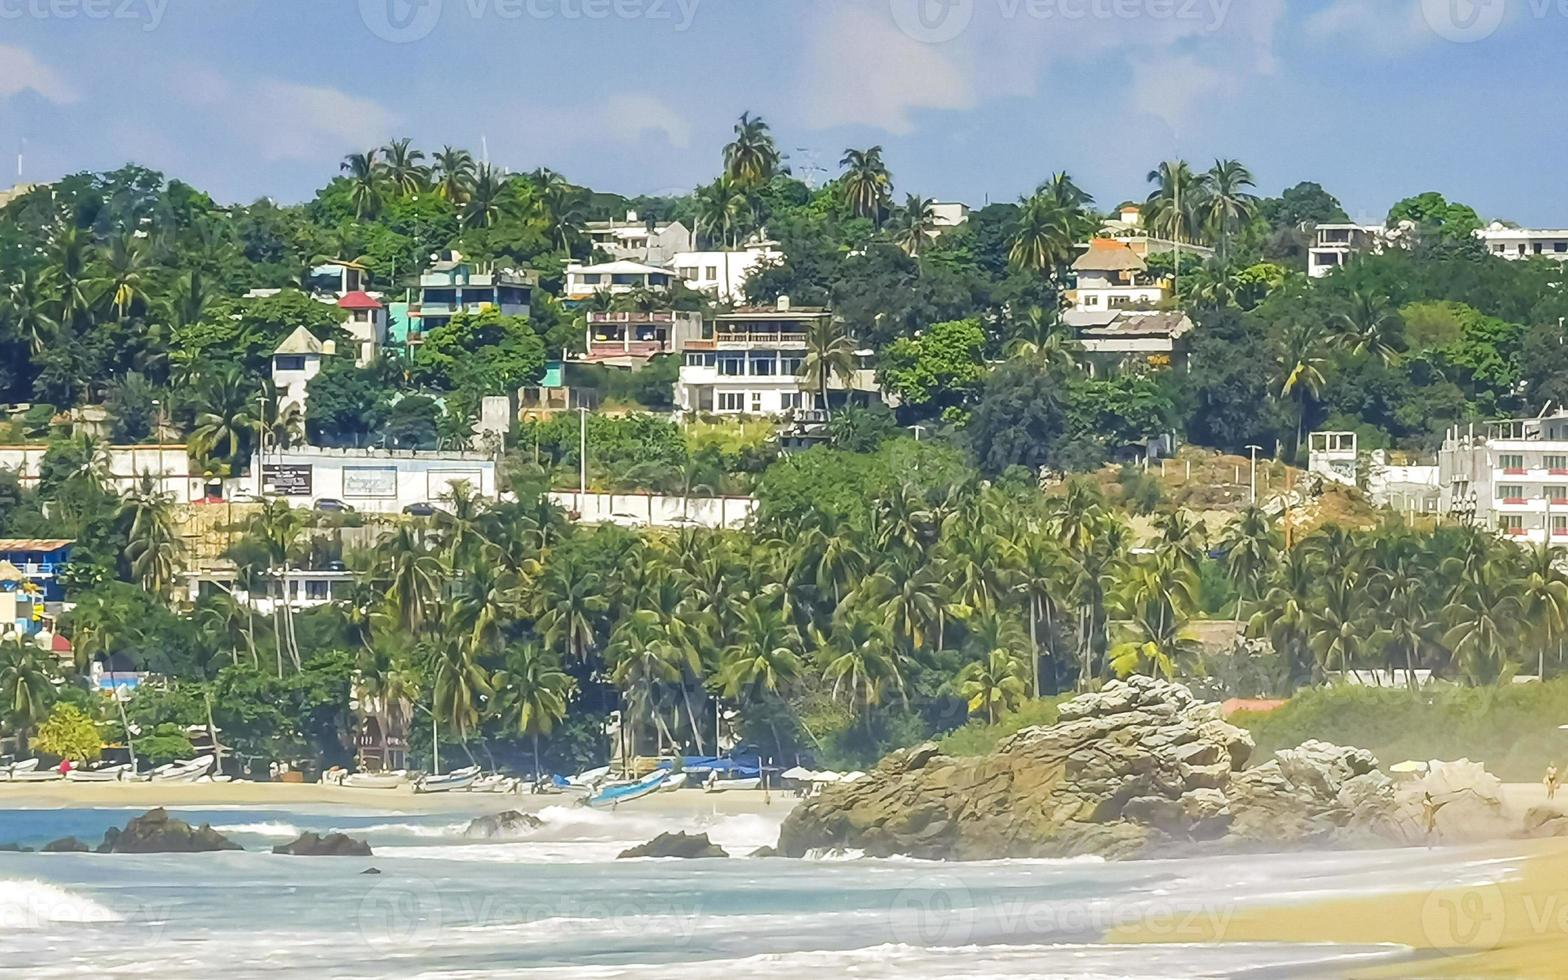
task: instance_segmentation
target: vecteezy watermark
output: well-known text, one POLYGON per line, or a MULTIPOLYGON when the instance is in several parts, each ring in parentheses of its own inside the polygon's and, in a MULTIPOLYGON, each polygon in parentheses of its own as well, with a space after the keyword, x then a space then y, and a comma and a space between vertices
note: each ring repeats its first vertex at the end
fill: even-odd
MULTIPOLYGON (((1443 39, 1458 43, 1472 43, 1484 40, 1494 34, 1502 24, 1507 12, 1506 0, 1421 0, 1421 13, 1428 26, 1443 39)), ((1553 0, 1546 0, 1548 6, 1553 0)))
POLYGON ((934 874, 917 878, 896 894, 889 911, 890 934, 897 942, 908 945, 952 947, 967 944, 974 926, 975 908, 968 890, 958 878, 947 875, 934 874))
POLYGON ((439 23, 444 11, 478 20, 520 21, 565 20, 569 21, 640 20, 668 24, 675 32, 684 32, 691 27, 701 0, 359 0, 361 18, 369 30, 379 38, 394 43, 408 43, 427 38, 439 23))
POLYGON ((0 21, 11 21, 24 19, 45 20, 81 20, 127 22, 139 22, 143 31, 150 32, 160 27, 171 0, 0 0, 0 21))
POLYGON ((1158 20, 1199 22, 1208 33, 1218 30, 1227 18, 1234 0, 889 0, 891 16, 896 26, 910 38, 924 43, 935 44, 953 40, 966 30, 974 18, 978 6, 983 4, 1004 21, 1026 19, 1049 22, 1158 20))

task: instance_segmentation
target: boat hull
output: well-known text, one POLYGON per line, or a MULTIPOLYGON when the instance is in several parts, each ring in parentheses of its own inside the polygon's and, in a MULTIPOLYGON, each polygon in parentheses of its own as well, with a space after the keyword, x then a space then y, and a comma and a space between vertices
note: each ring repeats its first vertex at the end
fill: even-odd
POLYGON ((448 792, 456 790, 470 789, 479 778, 479 771, 476 766, 441 775, 426 776, 415 782, 413 792, 422 793, 448 792))
POLYGON ((610 808, 658 792, 671 775, 668 770, 656 770, 655 772, 630 783, 604 787, 586 798, 585 805, 595 808, 610 808))

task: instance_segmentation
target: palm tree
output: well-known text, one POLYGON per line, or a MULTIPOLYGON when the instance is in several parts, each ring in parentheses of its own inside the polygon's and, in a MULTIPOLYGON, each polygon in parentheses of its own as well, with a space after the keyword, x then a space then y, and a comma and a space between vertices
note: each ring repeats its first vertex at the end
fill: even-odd
POLYGON ((533 190, 534 209, 554 250, 569 253, 582 242, 582 205, 583 191, 568 182, 561 174, 542 166, 529 175, 529 183, 533 190))
POLYGON ((903 696, 905 682, 899 663, 894 636, 886 624, 867 617, 857 615, 835 625, 830 640, 820 644, 824 680, 832 683, 831 696, 837 698, 842 694, 851 707, 859 706, 863 720, 869 729, 870 711, 881 703, 889 689, 896 690, 903 696))
POLYGON ((1038 191, 1020 202, 1016 218, 1009 232, 1009 260, 1014 267, 1039 273, 1048 273, 1066 264, 1075 254, 1078 237, 1078 211, 1062 204, 1052 192, 1038 191))
POLYGON ((191 445, 197 456, 211 460, 222 460, 232 465, 245 456, 254 434, 261 429, 256 413, 258 404, 254 391, 238 368, 228 367, 214 374, 203 377, 198 393, 195 426, 191 433, 191 445))
POLYGON ((45 297, 43 285, 38 273, 32 268, 23 268, 7 291, 0 313, 10 324, 16 333, 27 340, 31 353, 38 354, 54 339, 60 324, 48 311, 50 301, 45 297))
POLYGON ((149 480, 136 491, 126 496, 119 509, 120 516, 130 522, 127 538, 126 553, 133 574, 144 590, 160 599, 166 599, 173 585, 184 546, 175 528, 172 495, 156 492, 149 480))
POLYGON ((379 149, 372 149, 366 152, 347 155, 340 166, 340 171, 349 175, 349 194, 356 211, 356 217, 363 219, 374 216, 379 212, 383 199, 386 182, 383 167, 378 159, 379 149))
POLYGON ((1043 368, 1070 368, 1075 365, 1074 354, 1081 349, 1071 330, 1067 328, 1055 311, 1032 305, 1023 310, 1013 323, 1012 336, 1005 349, 1008 356, 1033 360, 1043 368))
POLYGON ((1027 694, 1026 668, 1021 659, 1014 651, 998 647, 984 654, 982 659, 966 665, 957 677, 959 694, 966 700, 969 714, 973 716, 983 711, 988 723, 995 724, 999 710, 1004 711, 1015 710, 1027 694))
POLYGON ((455 730, 466 751, 468 736, 478 725, 484 712, 485 701, 493 692, 490 675, 478 661, 476 650, 461 637, 443 637, 427 643, 426 650, 432 686, 432 709, 435 716, 448 727, 455 730))
POLYGON ((104 257, 104 274, 93 281, 99 291, 99 302, 112 311, 116 317, 124 320, 136 306, 145 307, 148 303, 148 277, 152 263, 142 241, 127 233, 113 238, 104 257))
POLYGON ((1519 599, 1527 633, 1538 648, 1538 676, 1544 681, 1544 660, 1547 649, 1557 646, 1568 631, 1568 578, 1562 570, 1565 555, 1563 549, 1543 543, 1528 550, 1523 556, 1516 573, 1519 577, 1519 599))
POLYGON ((802 662, 799 652, 801 640, 798 630, 786 620, 775 603, 765 598, 751 600, 742 610, 734 641, 724 651, 719 679, 721 689, 725 696, 739 701, 754 700, 774 694, 796 682, 802 676, 802 662))
POLYGON ((1186 161, 1164 161, 1147 175, 1148 182, 1156 185, 1156 189, 1149 195, 1144 211, 1145 219, 1151 230, 1167 237, 1177 244, 1195 242, 1199 225, 1198 215, 1206 203, 1205 181, 1194 172, 1186 161))
POLYGON ((1307 644, 1317 659, 1320 670, 1326 674, 1334 669, 1336 662, 1342 674, 1346 675, 1357 666, 1373 632, 1366 622, 1368 595, 1358 574, 1349 568, 1328 577, 1315 605, 1307 614, 1307 644))
POLYGON ((582 663, 586 662, 598 636, 596 620, 608 607, 599 574, 570 558, 561 558, 548 564, 536 592, 536 625, 549 644, 559 644, 569 659, 582 663))
POLYGON ((1307 322, 1297 322, 1290 327, 1283 338, 1281 352, 1276 356, 1280 397, 1295 400, 1297 409, 1295 449, 1299 451, 1304 431, 1308 403, 1316 400, 1325 382, 1322 368, 1326 361, 1324 350, 1326 342, 1321 328, 1307 322))
POLYGON ((839 164, 845 169, 840 184, 845 204, 854 215, 872 220, 879 227, 891 192, 891 175, 882 159, 882 146, 876 145, 863 150, 847 148, 839 164))
POLYGON ((53 699, 53 684, 47 671, 43 653, 37 646, 13 637, 0 642, 0 718, 12 726, 18 735, 19 752, 25 745, 29 732, 45 718, 53 699))
POLYGON ((917 257, 924 246, 936 235, 938 227, 932 200, 915 194, 909 194, 903 207, 895 211, 893 218, 893 241, 911 257, 917 257))
POLYGON ((376 576, 386 587, 386 595, 399 627, 411 634, 418 634, 433 622, 439 610, 438 601, 446 574, 439 557, 428 548, 420 534, 414 529, 405 525, 383 538, 377 545, 379 559, 376 576))
POLYGON ((1471 684, 1496 683, 1509 672, 1505 652, 1518 636, 1524 623, 1522 602, 1502 562, 1492 561, 1476 567, 1458 586, 1453 599, 1442 613, 1450 626, 1442 642, 1451 651, 1460 670, 1471 684))
POLYGON ((1227 258, 1231 238, 1237 228, 1251 219, 1256 207, 1257 197, 1246 190, 1255 186, 1255 181, 1250 171, 1235 159, 1219 159, 1202 178, 1203 194, 1201 200, 1202 217, 1209 230, 1217 236, 1219 244, 1219 257, 1223 260, 1227 258))
POLYGON ((514 646, 509 650, 504 669, 495 675, 494 687, 502 715, 510 719, 517 732, 531 739, 533 753, 535 781, 541 779, 540 737, 549 734, 566 716, 568 703, 575 688, 575 681, 559 668, 558 663, 539 644, 527 643, 514 646))
POLYGON ((1363 289, 1352 293, 1348 300, 1346 309, 1334 316, 1334 324, 1338 330, 1337 341, 1353 353, 1375 356, 1387 364, 1396 360, 1402 331, 1402 320, 1387 298, 1363 289))
POLYGON ((469 227, 490 227, 509 210, 511 203, 509 192, 510 177, 496 171, 488 164, 480 164, 469 192, 466 204, 462 213, 463 223, 469 227))
POLYGON ((383 170, 387 183, 394 192, 401 194, 413 194, 424 188, 430 176, 430 168, 420 163, 425 157, 423 151, 411 148, 412 139, 407 138, 393 139, 380 149, 383 160, 383 170))
POLYGON ((91 251, 88 241, 74 224, 62 224, 54 229, 50 236, 46 253, 48 261, 43 277, 51 286, 57 306, 56 320, 61 327, 78 327, 78 320, 90 310, 88 290, 91 251))
POLYGON ((1249 507, 1228 526, 1220 542, 1220 549, 1225 553, 1227 569, 1231 579, 1237 585, 1236 623, 1240 622, 1243 603, 1249 599, 1256 600, 1260 594, 1263 582, 1280 549, 1279 534, 1262 509, 1254 505, 1249 507))
POLYGON ((477 174, 475 160, 468 150, 445 146, 435 155, 433 169, 436 180, 436 193, 443 199, 455 205, 461 205, 467 201, 477 174))
POLYGON ((830 317, 819 317, 812 321, 806 332, 806 353, 801 363, 800 376, 802 386, 816 391, 828 418, 832 417, 829 389, 835 379, 845 388, 849 388, 858 364, 855 345, 842 324, 830 317))
POLYGON ((725 176, 743 187, 757 187, 771 179, 777 168, 780 156, 768 126, 761 116, 754 117, 744 111, 734 128, 735 139, 724 147, 724 160, 725 176))
POLYGON ((1436 643, 1439 624, 1428 614, 1426 598, 1429 584, 1429 571, 1408 555, 1401 555, 1387 568, 1381 568, 1375 573, 1374 581, 1381 604, 1379 616, 1380 626, 1371 639, 1372 646, 1386 648, 1390 654, 1390 676, 1393 672, 1392 656, 1403 654, 1407 683, 1412 691, 1416 689, 1415 669, 1424 649, 1436 643))

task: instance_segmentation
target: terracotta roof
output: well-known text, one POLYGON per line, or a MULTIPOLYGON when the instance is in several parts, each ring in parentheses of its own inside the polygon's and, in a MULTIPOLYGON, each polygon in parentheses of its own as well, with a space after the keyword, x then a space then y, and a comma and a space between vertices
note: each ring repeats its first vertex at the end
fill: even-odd
POLYGON ((69 546, 74 543, 74 539, 0 538, 0 552, 21 551, 54 551, 69 546))
POLYGON ((1105 238, 1095 238, 1090 240, 1087 251, 1074 262, 1073 269, 1079 271, 1146 271, 1147 264, 1125 243, 1115 239, 1105 238))
POLYGON ((52 652, 59 653, 69 653, 73 650, 69 639, 59 634, 54 634, 51 638, 50 643, 52 652))
POLYGON ((1185 335, 1195 326, 1185 313, 1178 311, 1152 311, 1118 310, 1114 311, 1068 311, 1063 314, 1063 321, 1086 337, 1166 336, 1175 339, 1185 335))
POLYGON ((350 310, 357 310, 378 309, 382 308, 382 304, 377 300, 364 291, 352 291, 347 293, 338 300, 338 305, 342 308, 350 310))
POLYGON ((275 349, 274 354, 291 355, 320 354, 324 351, 322 343, 304 327, 300 325, 275 349))

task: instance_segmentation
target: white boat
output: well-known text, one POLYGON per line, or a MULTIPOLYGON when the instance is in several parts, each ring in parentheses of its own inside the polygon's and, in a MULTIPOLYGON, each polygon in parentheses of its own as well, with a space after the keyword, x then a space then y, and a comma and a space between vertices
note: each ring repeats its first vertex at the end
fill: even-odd
POLYGON ((193 759, 174 762, 155 768, 150 775, 151 781, 162 782, 194 783, 212 769, 216 761, 213 756, 207 755, 193 759))
POLYGON ((351 788, 378 789, 393 789, 404 785, 409 779, 409 774, 405 769, 386 772, 358 772, 347 775, 341 780, 340 785, 351 788))
POLYGON ((574 776, 565 778, 568 784, 579 787, 592 787, 603 781, 610 774, 610 766, 604 766, 581 772, 574 776))
POLYGON ((480 771, 479 766, 470 766, 444 774, 423 776, 415 781, 413 790, 417 793, 446 792, 456 790, 468 790, 479 779, 480 771))
POLYGON ((71 769, 66 776, 67 781, 76 782, 118 782, 125 778, 132 768, 128 763, 92 769, 71 769))
POLYGON ((688 777, 686 773, 682 772, 672 773, 666 781, 660 786, 660 792, 668 792, 680 789, 686 784, 688 777))
POLYGON ((51 768, 40 770, 35 769, 10 773, 9 781, 20 782, 41 782, 62 780, 62 774, 56 769, 51 768))
POLYGON ((648 775, 629 782, 615 783, 603 786, 588 796, 584 801, 587 806, 598 808, 613 807, 621 803, 634 800, 658 791, 671 775, 670 770, 658 769, 648 775))
POLYGON ((497 773, 493 773, 482 777, 474 782, 469 792, 506 793, 516 792, 521 781, 514 777, 507 776, 497 773))
POLYGON ((721 778, 710 778, 704 785, 704 792, 722 792, 732 790, 754 790, 759 788, 761 784, 761 777, 719 779, 721 778))
POLYGON ((8 779, 17 774, 33 772, 38 768, 39 762, 38 758, 33 758, 16 762, 0 768, 0 775, 8 779))

